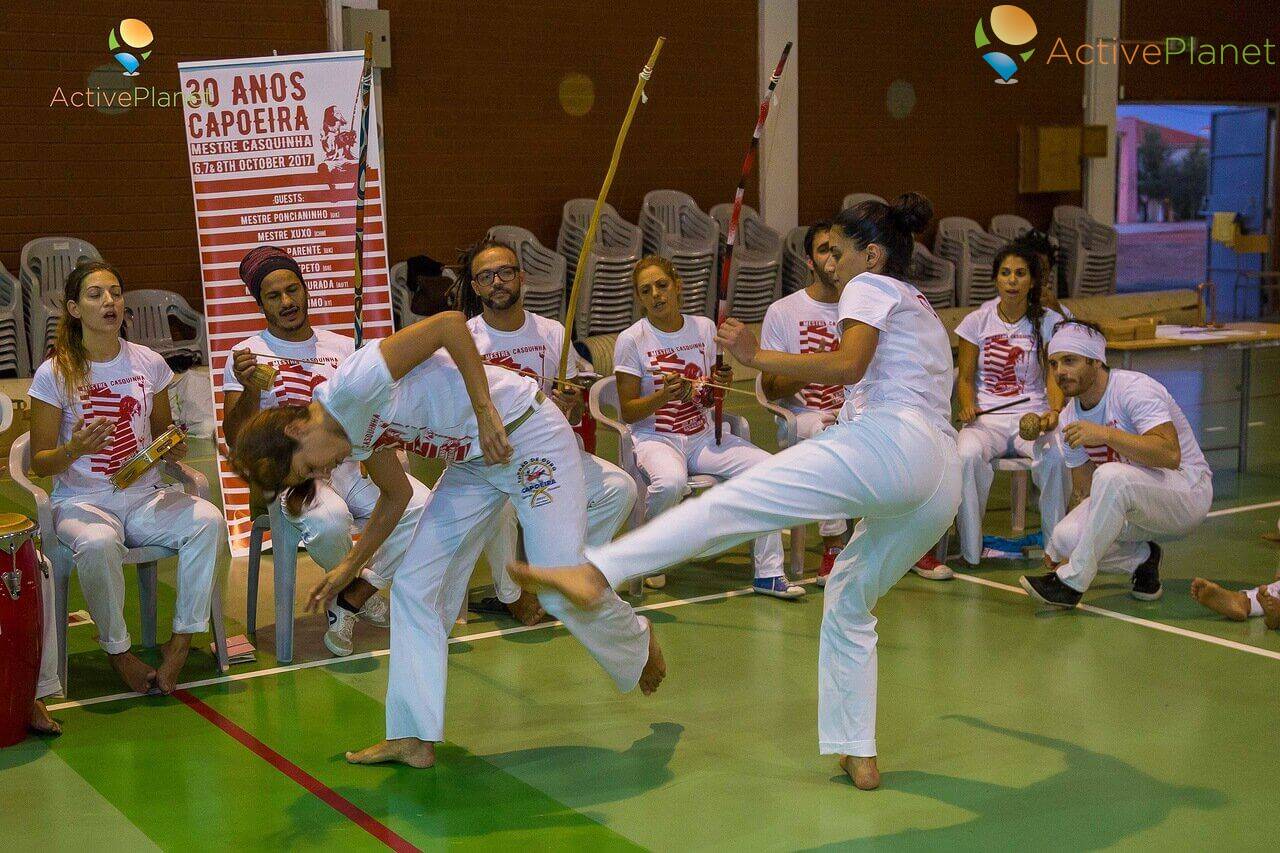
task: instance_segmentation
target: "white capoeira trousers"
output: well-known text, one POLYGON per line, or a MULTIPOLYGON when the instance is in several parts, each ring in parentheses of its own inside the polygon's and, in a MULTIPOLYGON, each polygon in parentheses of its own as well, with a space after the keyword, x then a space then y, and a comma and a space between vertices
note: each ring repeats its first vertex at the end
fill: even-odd
POLYGON ((614 588, 689 559, 716 553, 766 532, 821 519, 861 518, 837 560, 825 591, 819 655, 819 741, 823 754, 875 755, 876 667, 876 620, 871 611, 877 601, 941 535, 954 517, 960 494, 960 466, 953 439, 913 409, 893 406, 864 412, 778 454, 747 471, 666 512, 658 523, 649 523, 606 545, 586 549, 586 555, 614 588))
MULTIPOLYGON (((638 494, 634 479, 622 469, 608 461, 582 451, 580 460, 582 465, 587 497, 586 511, 587 517, 586 545, 599 545, 610 541, 621 527, 633 509, 638 494)), ((516 558, 518 523, 515 508, 508 502, 501 510, 484 545, 483 552, 490 569, 497 597, 505 605, 519 600, 522 590, 510 577, 505 567, 516 558)))
MULTIPOLYGON (((407 550, 399 561, 391 591, 391 648, 386 710, 387 739, 411 737, 429 741, 443 740, 449 631, 467 593, 469 579, 490 526, 507 500, 515 507, 530 562, 550 567, 580 563, 586 522, 586 500, 579 447, 569 425, 553 402, 545 401, 509 436, 515 452, 508 464, 486 465, 482 460, 450 465, 439 480, 407 550)), ((544 609, 562 622, 625 693, 635 687, 648 656, 648 625, 613 593, 599 608, 580 609, 558 594, 544 593, 539 596, 544 609)))
MULTIPOLYGON (((284 510, 282 516, 298 530, 301 542, 317 565, 327 571, 336 567, 352 548, 352 528, 362 529, 368 521, 381 492, 371 479, 360 476, 359 463, 349 461, 337 467, 328 481, 317 481, 315 495, 298 517, 284 510)), ((377 589, 384 589, 389 585, 400 558, 407 548, 430 497, 429 488, 410 475, 413 493, 403 515, 367 567, 362 570, 361 577, 377 589)))
MULTIPOLYGON (((694 436, 645 434, 636 438, 634 449, 636 463, 648 482, 646 496, 645 519, 648 524, 681 501, 685 495, 690 474, 707 474, 728 480, 738 476, 771 458, 768 452, 731 433, 726 428, 722 435, 722 444, 716 445, 713 429, 694 436)), ((781 533, 773 532, 756 539, 753 544, 754 577, 760 580, 784 576, 781 533)))
MULTIPOLYGON (((1252 588, 1244 591, 1249 603, 1250 609, 1249 616, 1254 617, 1263 616, 1263 611, 1261 605, 1258 600, 1258 593, 1260 589, 1265 589, 1269 596, 1280 598, 1280 579, 1270 584, 1252 588)), ((44 669, 42 664, 42 686, 43 682, 44 669)))
POLYGON ((1064 517, 1070 494, 1070 478, 1056 430, 1041 436, 1032 443, 1019 436, 1019 424, 1022 414, 996 413, 979 417, 960 431, 957 441, 962 466, 963 486, 957 522, 962 557, 967 563, 976 564, 980 561, 982 548, 982 522, 994 476, 993 462, 1000 458, 1011 456, 1033 459, 1032 478, 1039 491, 1039 509, 1045 541, 1049 542, 1056 524, 1064 517))
MULTIPOLYGON (((59 675, 58 618, 54 585, 52 577, 52 567, 42 554, 38 554, 40 565, 39 576, 41 587, 43 621, 41 655, 36 697, 40 699, 60 693, 62 689, 59 675)), ((61 619, 67 619, 66 614, 61 614, 61 619)))
POLYGON ((1055 562, 1061 562, 1056 573, 1066 585, 1080 592, 1087 590, 1098 572, 1131 573, 1150 555, 1148 541, 1169 541, 1183 537, 1203 521, 1212 503, 1212 478, 1207 474, 1192 482, 1183 472, 1169 469, 1154 469, 1111 461, 1100 466, 1094 472, 1089 496, 1073 509, 1055 529, 1046 554, 1055 562))
POLYGON ((99 645, 109 654, 123 653, 132 646, 123 613, 125 591, 123 561, 127 547, 162 546, 178 551, 177 588, 173 632, 187 634, 207 631, 219 550, 227 538, 222 513, 210 502, 186 494, 177 487, 145 485, 117 492, 103 491, 84 497, 63 497, 52 507, 57 537, 72 552, 74 565, 88 610, 98 630, 99 645))
MULTIPOLYGON (((798 438, 804 440, 812 438, 823 431, 836 422, 838 411, 806 411, 796 413, 798 438)), ((847 529, 847 523, 844 518, 834 520, 824 520, 819 523, 819 534, 823 537, 832 537, 843 536, 847 529)))

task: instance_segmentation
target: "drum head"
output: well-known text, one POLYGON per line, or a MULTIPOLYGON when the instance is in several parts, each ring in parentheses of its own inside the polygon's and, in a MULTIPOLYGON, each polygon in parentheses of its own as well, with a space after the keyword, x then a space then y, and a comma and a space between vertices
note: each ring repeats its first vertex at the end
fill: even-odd
POLYGON ((18 513, 0 512, 0 536, 5 536, 14 534, 27 532, 35 528, 35 523, 27 517, 18 513))

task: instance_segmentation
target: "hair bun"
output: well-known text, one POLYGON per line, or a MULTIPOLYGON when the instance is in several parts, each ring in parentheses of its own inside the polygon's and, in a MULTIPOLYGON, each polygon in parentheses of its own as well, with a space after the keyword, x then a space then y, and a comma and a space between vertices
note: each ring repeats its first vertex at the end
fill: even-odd
POLYGON ((928 198, 917 192, 909 192, 901 195, 890 206, 890 216, 895 223, 902 230, 912 234, 920 232, 933 217, 933 207, 928 198))

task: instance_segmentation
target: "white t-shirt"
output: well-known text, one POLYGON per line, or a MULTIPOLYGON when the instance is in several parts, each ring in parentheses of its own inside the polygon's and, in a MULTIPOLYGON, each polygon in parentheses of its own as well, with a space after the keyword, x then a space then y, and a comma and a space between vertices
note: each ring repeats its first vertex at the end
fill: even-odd
MULTIPOLYGON (((115 427, 105 447, 97 453, 80 457, 54 479, 53 499, 58 499, 114 490, 109 478, 131 458, 153 441, 149 421, 155 395, 166 388, 173 379, 173 373, 160 355, 149 348, 122 340, 120 353, 110 362, 89 362, 89 375, 74 399, 68 400, 51 357, 38 367, 29 390, 30 396, 62 410, 58 441, 63 445, 69 440, 77 419, 83 419, 86 424, 103 417, 114 421, 115 427)), ((132 485, 130 489, 153 488, 159 481, 159 474, 154 468, 132 485)))
MULTIPOLYGON (((1040 357, 1037 355, 1031 320, 1025 315, 1013 324, 1005 323, 998 314, 999 299, 991 299, 964 317, 956 328, 956 336, 978 347, 977 398, 978 409, 986 409, 1025 396, 1030 398, 1027 402, 1011 406, 1001 411, 1006 414, 1047 411, 1048 403, 1045 378, 1040 357)), ((1057 324, 1063 321, 1062 315, 1050 309, 1045 309, 1041 322, 1041 347, 1047 345, 1057 324)))
MULTIPOLYGON (((767 310, 762 327, 760 343, 766 349, 796 354, 832 351, 838 348, 840 338, 839 303, 823 303, 812 298, 802 289, 771 304, 767 310)), ((811 383, 804 386, 798 394, 780 402, 792 412, 838 412, 844 403, 844 386, 811 383)))
MULTIPOLYGON (((709 318, 698 315, 683 315, 683 324, 679 330, 669 333, 661 331, 643 318, 620 333, 615 345, 614 358, 615 371, 636 376, 641 380, 640 396, 652 395, 662 385, 660 372, 678 372, 690 379, 711 377, 716 356, 715 325, 709 318)), ((705 410, 714 404, 711 389, 702 386, 690 402, 674 401, 665 404, 649 417, 632 425, 632 430, 638 433, 697 436, 712 428, 712 421, 705 410)))
MULTIPOLYGON (((551 393, 553 383, 549 380, 555 377, 564 338, 564 326, 557 321, 526 311, 524 324, 517 331, 509 332, 493 329, 480 314, 468 320, 467 324, 473 336, 478 350, 486 363, 530 373, 545 380, 542 384, 544 392, 551 393)), ((575 355, 571 352, 566 371, 567 379, 579 375, 575 355)))
MULTIPOLYGON (((311 402, 316 386, 331 378, 339 365, 354 352, 354 340, 327 330, 317 330, 309 340, 298 342, 285 341, 265 330, 234 345, 233 350, 248 350, 257 354, 259 362, 268 364, 277 370, 272 390, 260 394, 260 407, 271 408, 283 405, 305 405, 311 402), (323 362, 315 365, 310 362, 263 359, 264 354, 270 354, 285 359, 304 359, 323 362)), ((234 375, 232 358, 228 357, 223 373, 223 392, 242 392, 244 387, 234 375)))
POLYGON ((843 288, 839 304, 839 320, 855 320, 876 328, 880 333, 875 353, 862 379, 845 390, 846 402, 841 412, 842 420, 869 408, 886 405, 907 406, 920 412, 948 435, 956 435, 951 423, 952 360, 949 338, 939 318, 926 298, 913 286, 885 275, 862 272, 843 288))
MULTIPOLYGON (((1072 398, 1060 415, 1060 429, 1077 420, 1111 427, 1136 435, 1141 435, 1164 423, 1173 423, 1177 432, 1181 455, 1180 470, 1193 482, 1211 473, 1192 430, 1183 412, 1163 385, 1145 374, 1124 370, 1111 370, 1106 391, 1097 405, 1087 410, 1081 410, 1078 398, 1072 398)), ((1134 464, 1106 445, 1072 448, 1064 442, 1064 455, 1069 468, 1079 467, 1091 461, 1097 464, 1118 461, 1134 464)))
MULTIPOLYGON (((439 457, 449 462, 462 462, 482 457, 477 422, 463 379, 452 359, 443 351, 435 353, 398 381, 393 381, 380 350, 381 341, 371 341, 342 363, 330 381, 321 384, 315 391, 315 399, 342 426, 353 446, 352 459, 364 460, 376 449, 393 446, 427 458, 439 457)), ((538 388, 536 381, 497 367, 485 367, 490 393, 501 420, 507 425, 521 416, 534 404, 538 388)))

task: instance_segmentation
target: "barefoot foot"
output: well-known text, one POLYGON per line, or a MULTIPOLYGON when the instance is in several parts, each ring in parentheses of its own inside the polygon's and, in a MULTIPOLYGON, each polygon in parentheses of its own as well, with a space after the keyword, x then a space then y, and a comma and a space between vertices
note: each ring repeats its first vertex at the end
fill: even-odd
POLYGON ((1264 625, 1271 630, 1280 629, 1280 599, 1270 594, 1269 587, 1263 586, 1258 588, 1256 595, 1259 605, 1263 611, 1264 625))
POLYGON ((1242 592, 1228 590, 1211 581, 1196 577, 1191 584, 1191 596, 1204 606, 1234 621, 1242 621, 1248 618, 1250 608, 1247 596, 1242 592))
POLYGON ((37 733, 57 736, 62 734, 61 725, 53 718, 42 700, 36 698, 32 705, 32 710, 28 726, 37 733))
POLYGON ((109 654, 108 659, 110 664, 131 691, 144 694, 150 692, 156 685, 157 671, 139 659, 130 650, 119 654, 109 654))
POLYGON ((639 687, 644 695, 650 695, 654 693, 666 676, 666 667, 661 648, 650 620, 645 619, 649 629, 648 656, 639 680, 639 687))
POLYGON ((177 687, 179 676, 189 654, 192 634, 173 634, 170 639, 162 648, 162 662, 156 673, 156 686, 166 695, 172 693, 177 687))
POLYGON ((547 568, 534 566, 521 562, 512 562, 508 567, 509 574, 521 587, 532 592, 548 590, 559 592, 578 607, 589 608, 595 606, 610 589, 608 582, 596 567, 588 563, 572 566, 547 568))
POLYGON ((434 743, 413 738, 401 738, 392 740, 385 740, 365 749, 345 753, 346 760, 352 764, 369 765, 383 763, 400 763, 413 767, 423 769, 433 766, 435 762, 434 743))
POLYGON ((849 777, 855 786, 861 790, 874 790, 880 785, 880 777, 875 756, 862 757, 845 755, 840 757, 839 762, 841 768, 849 777))
POLYGON ((516 601, 505 605, 513 617, 526 626, 532 626, 538 623, 546 615, 539 602, 536 595, 524 589, 516 601))

